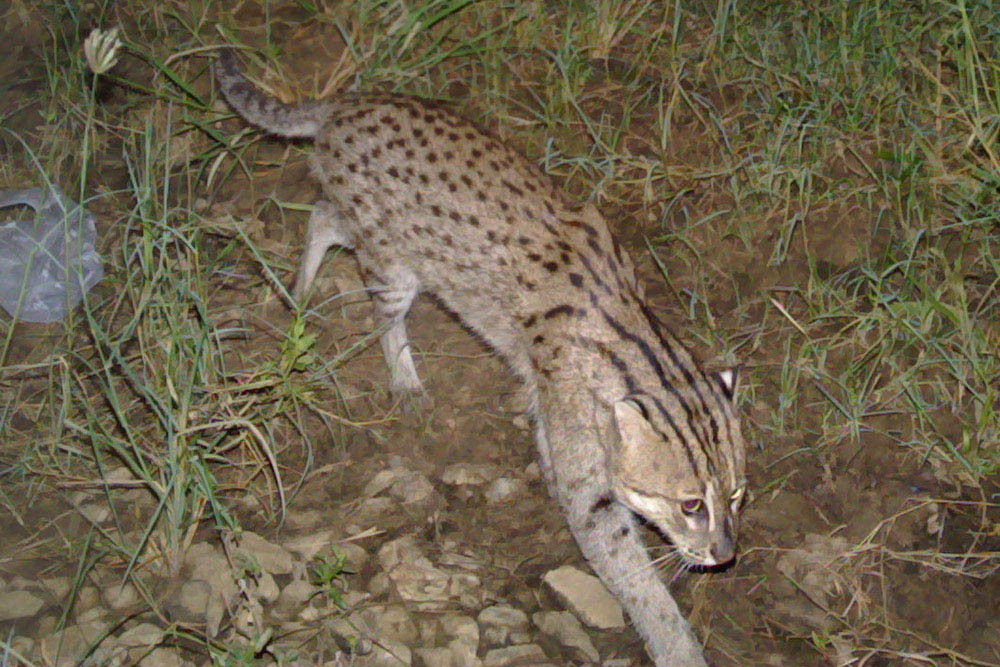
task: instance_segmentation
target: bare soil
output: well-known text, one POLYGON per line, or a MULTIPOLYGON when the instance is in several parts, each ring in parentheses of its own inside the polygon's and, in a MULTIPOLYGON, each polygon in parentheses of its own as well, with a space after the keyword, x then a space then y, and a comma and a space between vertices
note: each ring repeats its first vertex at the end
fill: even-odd
MULTIPOLYGON (((906 415, 886 415, 883 432, 847 433, 837 442, 810 442, 810 423, 824 413, 799 414, 783 437, 763 439, 759 435, 780 397, 781 340, 767 335, 743 360, 754 398, 743 405, 751 451, 749 469, 752 491, 740 528, 741 555, 732 567, 716 573, 686 573, 677 577, 672 588, 705 641, 711 663, 721 665, 929 664, 1000 664, 1000 579, 985 560, 978 571, 976 554, 1000 551, 1000 515, 987 502, 998 489, 956 488, 886 433, 907 431, 906 415), (904 650, 925 658, 905 658, 904 650)), ((312 441, 329 444, 309 454, 295 444, 291 429, 279 455, 286 479, 298 481, 311 455, 314 471, 291 502, 295 512, 318 510, 330 527, 346 536, 359 526, 353 513, 362 488, 395 456, 434 479, 446 465, 459 462, 486 463, 520 474, 535 460, 530 430, 515 418, 509 396, 517 387, 502 363, 451 317, 423 298, 408 317, 420 371, 431 401, 412 414, 392 404, 385 391, 386 370, 376 345, 336 369, 343 402, 330 408, 366 425, 330 427, 310 417, 312 441)), ((359 543, 372 553, 389 538, 416 530, 429 554, 444 542, 480 561, 490 595, 530 612, 553 606, 539 580, 545 572, 566 563, 586 566, 543 484, 536 480, 514 502, 497 508, 478 494, 463 497, 442 488, 446 503, 433 511, 404 512, 381 519, 378 534, 359 543)), ((847 211, 830 210, 790 247, 788 260, 776 268, 706 227, 703 236, 688 239, 697 249, 706 275, 692 276, 687 264, 661 253, 674 284, 707 282, 720 328, 747 327, 771 287, 798 284, 808 277, 805 243, 834 271, 850 265, 860 249, 876 243, 869 222, 847 211)), ((73 488, 46 485, 46 479, 0 479, 0 495, 10 504, 29 490, 32 505, 22 525, 0 512, 0 577, 33 579, 74 571, 63 547, 80 541, 88 529, 65 500, 73 488)), ((349 254, 330 255, 317 282, 309 328, 319 336, 316 354, 330 357, 371 333, 372 322, 349 254), (346 295, 317 306, 325 295, 346 295)), ((275 353, 274 331, 286 331, 294 316, 274 295, 264 297, 253 259, 247 256, 244 275, 221 286, 216 300, 249 333, 232 343, 233 360, 250 365, 275 353)), ((258 155, 283 164, 257 172, 252 185, 235 176, 214 196, 213 215, 247 216, 264 193, 309 204, 315 193, 303 163, 278 142, 267 140, 258 155)), ((611 220, 629 220, 642 226, 620 231, 641 265, 658 315, 684 333, 683 317, 649 259, 642 237, 659 232, 643 222, 642 210, 615 210, 611 220)), ((41 420, 16 409, 21 397, 43 389, 46 378, 11 375, 2 385, 11 443, 26 443, 41 420)), ((16 325, 8 364, 26 364, 44 357, 61 339, 57 327, 16 325)), ((267 248, 286 248, 292 266, 305 231, 303 218, 286 227, 267 211, 253 237, 267 248)), ((634 632, 591 634, 602 656, 627 657, 642 665, 647 659, 634 632)), ((33 126, 31 86, 18 86, 0 102, 0 110, 23 130, 33 126)), ((295 531, 242 504, 237 512, 244 525, 279 538, 295 531)), ((676 160, 697 163, 711 147, 680 138, 676 160)), ((723 202, 724 195, 694 187, 689 205, 705 211, 723 202)), ((755 232, 760 248, 770 248, 778 231, 764 218, 755 232)), ((16 56, 34 47, 9 30, 3 51, 16 56)), ((295 71, 312 72, 321 56, 296 53, 295 71)), ((710 358, 713 350, 693 345, 710 358)))

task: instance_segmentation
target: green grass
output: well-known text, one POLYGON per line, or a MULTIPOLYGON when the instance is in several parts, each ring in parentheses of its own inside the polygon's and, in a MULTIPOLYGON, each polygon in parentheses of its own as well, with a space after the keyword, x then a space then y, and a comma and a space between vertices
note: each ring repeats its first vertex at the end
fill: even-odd
MULTIPOLYGON (((152 544, 174 572, 199 527, 236 529, 233 505, 248 484, 259 489, 268 518, 277 522, 307 470, 285 477, 283 454, 312 461, 319 422, 335 440, 345 419, 336 378, 339 364, 368 344, 363 340, 334 358, 315 348, 315 313, 290 311, 263 326, 249 324, 268 303, 288 300, 284 285, 295 258, 268 250, 268 237, 210 208, 219 194, 251 188, 257 218, 280 225, 301 224, 303 205, 243 177, 303 157, 300 145, 279 153, 248 129, 216 122, 231 115, 214 104, 204 56, 215 44, 240 43, 255 57, 252 73, 281 94, 314 95, 345 88, 393 90, 446 99, 539 162, 575 198, 597 202, 640 255, 648 238, 648 274, 666 278, 655 305, 669 309, 686 337, 718 363, 743 363, 751 442, 796 441, 782 456, 836 468, 844 448, 876 433, 951 484, 979 486, 1000 473, 998 186, 1000 182, 1000 12, 991 2, 823 2, 821 8, 791 3, 675 2, 474 3, 464 0, 387 3, 366 0, 350 3, 250 3, 236 19, 217 3, 96 3, 86 14, 73 3, 43 3, 35 27, 40 60, 29 67, 33 97, 0 112, 17 121, 30 106, 40 122, 18 124, 1 136, 0 186, 25 187, 51 177, 98 212, 107 277, 62 328, 48 327, 34 346, 18 343, 25 331, 2 321, 0 434, 20 446, 3 453, 4 476, 32 498, 51 482, 104 478, 116 467, 128 472, 102 489, 115 502, 124 488, 144 487, 153 501, 139 523, 117 516, 117 532, 97 528, 74 548, 133 567, 152 544), (96 80, 87 70, 79 49, 91 25, 120 26, 127 46, 117 68, 96 80), (309 70, 296 71, 296 59, 308 55, 309 70), (33 158, 9 132, 32 146, 33 158)), ((22 503, 0 489, 0 502, 23 523, 22 503)))

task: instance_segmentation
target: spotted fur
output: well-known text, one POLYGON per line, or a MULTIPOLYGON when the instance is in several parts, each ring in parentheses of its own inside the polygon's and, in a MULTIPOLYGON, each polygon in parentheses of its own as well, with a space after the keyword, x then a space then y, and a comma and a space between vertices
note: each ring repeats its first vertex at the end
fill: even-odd
POLYGON ((707 373, 684 345, 649 312, 630 257, 613 240, 603 216, 592 206, 570 208, 550 179, 522 156, 438 104, 410 97, 379 94, 344 95, 302 105, 284 105, 261 93, 243 77, 232 51, 221 51, 215 70, 217 83, 229 103, 250 123, 280 136, 313 138, 316 147, 310 165, 324 192, 311 218, 294 295, 305 298, 327 248, 336 244, 353 250, 384 330, 381 340, 395 391, 422 392, 410 350, 404 318, 418 291, 433 293, 501 355, 524 384, 535 420, 540 463, 552 495, 561 503, 582 552, 609 589, 621 600, 658 665, 702 665, 701 647, 651 563, 637 529, 637 513, 667 535, 687 562, 700 565, 723 564, 735 554, 736 516, 745 485, 744 446, 734 405, 735 372, 707 373))

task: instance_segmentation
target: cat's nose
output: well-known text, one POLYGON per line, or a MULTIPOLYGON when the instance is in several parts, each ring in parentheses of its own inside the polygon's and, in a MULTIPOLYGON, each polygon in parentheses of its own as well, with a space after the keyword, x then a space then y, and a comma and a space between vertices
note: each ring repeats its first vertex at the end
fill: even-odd
POLYGON ((736 548, 730 521, 727 519, 723 525, 723 529, 718 533, 710 547, 710 553, 714 560, 716 565, 723 565, 731 561, 735 556, 736 548))
POLYGON ((735 556, 735 545, 732 540, 727 535, 710 546, 710 553, 714 560, 716 565, 723 565, 731 561, 735 556))

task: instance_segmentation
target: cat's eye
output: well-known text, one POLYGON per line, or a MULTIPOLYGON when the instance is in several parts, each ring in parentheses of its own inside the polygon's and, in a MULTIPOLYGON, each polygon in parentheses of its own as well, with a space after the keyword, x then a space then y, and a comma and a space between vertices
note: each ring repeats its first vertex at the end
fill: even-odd
POLYGON ((745 492, 745 487, 740 487, 733 492, 730 497, 731 502, 735 503, 741 500, 745 492))
POLYGON ((684 514, 691 516, 699 514, 704 509, 704 503, 702 499, 696 498, 692 499, 688 499, 681 502, 681 509, 684 514))

